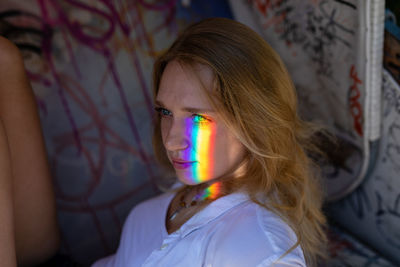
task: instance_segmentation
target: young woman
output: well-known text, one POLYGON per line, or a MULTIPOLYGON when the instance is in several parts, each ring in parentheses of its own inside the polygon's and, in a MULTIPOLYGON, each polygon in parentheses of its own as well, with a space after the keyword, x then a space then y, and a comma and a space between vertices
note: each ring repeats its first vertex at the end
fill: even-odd
POLYGON ((213 18, 196 23, 184 31, 170 48, 156 61, 154 71, 154 99, 158 117, 156 121, 154 136, 155 151, 161 161, 169 168, 175 171, 178 181, 171 191, 137 205, 131 212, 125 223, 119 247, 116 254, 97 261, 94 266, 313 266, 317 257, 324 253, 325 235, 323 229, 325 218, 321 212, 322 194, 312 163, 307 155, 315 149, 310 139, 315 132, 313 127, 301 120, 297 113, 296 94, 290 78, 280 58, 264 40, 249 28, 237 22, 221 18, 213 18))
POLYGON ((34 96, 25 73, 23 61, 17 47, 6 39, 0 36, 0 171, 0 263, 1 267, 22 266, 34 266, 50 257, 57 251, 59 243, 59 235, 56 215, 55 202, 49 169, 34 96))

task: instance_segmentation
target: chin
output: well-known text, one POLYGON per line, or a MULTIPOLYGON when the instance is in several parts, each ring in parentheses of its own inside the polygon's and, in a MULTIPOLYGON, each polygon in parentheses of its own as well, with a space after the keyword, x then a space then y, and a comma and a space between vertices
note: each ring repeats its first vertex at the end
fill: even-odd
POLYGON ((216 179, 213 178, 205 179, 199 181, 199 180, 194 178, 193 176, 189 175, 185 175, 177 173, 177 177, 180 182, 186 185, 197 185, 208 182, 216 179))
POLYGON ((202 182, 197 182, 196 180, 191 177, 183 177, 178 175, 178 177, 177 175, 179 181, 184 184, 187 185, 196 185, 201 183, 202 182))

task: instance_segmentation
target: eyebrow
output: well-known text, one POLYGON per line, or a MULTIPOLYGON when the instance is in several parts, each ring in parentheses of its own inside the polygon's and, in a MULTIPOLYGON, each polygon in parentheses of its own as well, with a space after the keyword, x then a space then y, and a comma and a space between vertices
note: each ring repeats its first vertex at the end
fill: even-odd
MULTIPOLYGON (((181 110, 192 113, 215 113, 215 111, 211 109, 198 108, 190 107, 185 107, 181 109, 181 110)), ((163 107, 165 107, 165 105, 161 102, 163 101, 155 100, 155 105, 163 107)))

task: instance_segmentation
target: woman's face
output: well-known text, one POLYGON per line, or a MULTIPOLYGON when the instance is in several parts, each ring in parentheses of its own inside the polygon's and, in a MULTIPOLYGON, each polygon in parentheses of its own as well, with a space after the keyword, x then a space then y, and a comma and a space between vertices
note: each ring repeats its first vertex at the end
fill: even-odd
POLYGON ((193 185, 214 180, 236 169, 242 160, 245 153, 244 147, 227 128, 220 118, 218 113, 213 108, 204 91, 204 87, 208 90, 213 90, 214 80, 213 72, 208 66, 197 64, 192 68, 187 68, 176 61, 171 61, 166 67, 162 75, 156 100, 156 110, 160 113, 162 139, 169 159, 176 171, 178 179, 185 184, 193 185))

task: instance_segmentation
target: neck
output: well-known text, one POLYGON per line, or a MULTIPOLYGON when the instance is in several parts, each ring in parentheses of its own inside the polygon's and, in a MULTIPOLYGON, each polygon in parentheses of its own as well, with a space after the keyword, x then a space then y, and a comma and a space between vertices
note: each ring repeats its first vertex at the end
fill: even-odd
POLYGON ((223 182, 220 180, 213 180, 198 185, 190 186, 186 186, 186 190, 190 192, 195 192, 195 196, 199 201, 208 200, 214 200, 221 196, 225 190, 223 190, 223 182))

